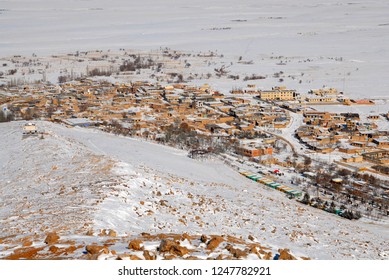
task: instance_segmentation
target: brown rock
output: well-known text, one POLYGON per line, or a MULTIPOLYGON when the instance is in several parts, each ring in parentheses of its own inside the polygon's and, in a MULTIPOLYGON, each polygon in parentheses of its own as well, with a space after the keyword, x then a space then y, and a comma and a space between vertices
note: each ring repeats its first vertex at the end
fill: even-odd
POLYGON ((142 234, 141 232, 141 236, 147 238, 151 237, 152 236, 148 233, 143 232, 142 234))
POLYGON ((223 260, 225 256, 222 254, 218 255, 218 257, 214 260, 223 260))
POLYGON ((186 239, 189 241, 191 238, 189 234, 188 233, 184 233, 183 235, 182 233, 181 239, 182 241, 186 239))
POLYGON ((22 246, 25 247, 29 247, 34 243, 31 241, 26 241, 24 242, 23 242, 22 246))
POLYGON ((139 251, 143 249, 144 248, 140 245, 142 245, 142 241, 137 239, 132 240, 129 244, 128 247, 128 248, 134 250, 139 251))
POLYGON ((177 245, 173 245, 170 249, 170 251, 169 252, 174 255, 180 256, 181 257, 189 253, 189 250, 185 247, 184 247, 177 245))
POLYGON ((56 253, 59 249, 59 248, 55 246, 51 246, 49 249, 50 252, 52 253, 56 253))
POLYGON ((135 255, 131 255, 130 258, 130 260, 142 260, 142 259, 135 255))
POLYGON ((164 260, 173 260, 177 258, 176 256, 172 255, 166 255, 168 256, 164 256, 164 260))
POLYGON ((239 249, 235 248, 231 245, 230 244, 225 247, 229 252, 230 252, 233 257, 238 259, 242 258, 247 257, 247 253, 239 249))
POLYGON ((207 236, 203 234, 203 236, 202 234, 200 239, 202 243, 206 243, 207 241, 207 236))
POLYGON ((254 241, 256 239, 251 235, 249 235, 248 238, 249 240, 254 241))
POLYGON ((135 260, 142 260, 142 259, 135 255, 126 254, 122 254, 118 256, 117 255, 116 260, 122 260, 126 259, 135 260))
POLYGON ((223 242, 225 240, 221 237, 219 236, 215 236, 217 237, 214 237, 209 241, 207 245, 207 249, 213 251, 219 246, 219 244, 223 242))
POLYGON ((159 247, 159 252, 164 253, 169 252, 172 246, 176 245, 176 243, 170 240, 166 239, 162 239, 159 247))
POLYGON ((168 206, 167 202, 169 201, 166 200, 160 200, 159 202, 161 206, 169 207, 168 206))
POLYGON ((147 260, 155 260, 156 258, 156 256, 149 254, 151 253, 147 250, 145 250, 143 254, 143 255, 146 261, 147 260))
POLYGON ((263 259, 266 260, 272 260, 273 256, 272 258, 272 253, 270 252, 265 252, 263 259))
POLYGON ((94 255, 94 254, 98 254, 102 252, 106 253, 107 255, 109 251, 108 250, 106 247, 97 245, 87 245, 85 249, 86 249, 87 253, 94 255))
POLYGON ((158 239, 162 239, 160 240, 168 238, 168 235, 161 233, 157 235, 158 239))
POLYGON ((77 247, 76 247, 72 245, 73 246, 69 246, 69 247, 65 249, 65 253, 67 256, 68 253, 72 253, 77 250, 77 247))
POLYGON ((50 232, 52 233, 48 233, 44 242, 47 244, 53 244, 57 242, 60 238, 55 232, 50 232))
POLYGON ((88 236, 93 236, 94 234, 93 230, 91 229, 89 229, 86 234, 88 236))
POLYGON ((184 259, 186 260, 200 260, 200 259, 194 256, 190 256, 186 258, 184 259))
POLYGON ((15 249, 13 253, 5 258, 6 259, 10 260, 29 259, 34 259, 38 252, 45 248, 43 247, 38 248, 30 247, 26 247, 28 248, 23 248, 15 249))
POLYGON ((108 233, 108 236, 113 237, 117 237, 117 235, 116 231, 112 230, 111 228, 108 233))
POLYGON ((256 245, 254 244, 250 246, 249 247, 249 253, 253 254, 257 254, 258 256, 259 251, 258 253, 258 249, 256 245))
POLYGON ((277 251, 281 254, 280 255, 279 259, 282 260, 296 260, 296 258, 292 255, 290 253, 289 249, 280 249, 277 251))

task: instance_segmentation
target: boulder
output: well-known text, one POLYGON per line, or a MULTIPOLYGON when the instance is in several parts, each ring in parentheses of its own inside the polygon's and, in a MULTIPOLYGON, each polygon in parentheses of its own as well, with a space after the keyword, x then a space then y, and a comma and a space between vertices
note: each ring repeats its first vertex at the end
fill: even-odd
POLYGON ((290 253, 289 249, 279 249, 278 251, 280 255, 279 260, 296 260, 296 258, 292 255, 290 253))
POLYGON ((50 232, 52 233, 48 233, 46 237, 44 242, 49 245, 52 244, 56 243, 60 238, 56 233, 57 232, 50 232))
POLYGON ((142 245, 142 241, 137 239, 132 240, 129 244, 128 247, 128 248, 134 250, 139 251, 143 249, 142 245))
POLYGON ((233 246, 229 244, 224 248, 227 249, 229 251, 234 258, 239 259, 246 257, 247 257, 247 253, 239 249, 233 247, 233 246))
POLYGON ((110 253, 109 252, 108 250, 105 246, 93 245, 87 245, 85 249, 87 253, 94 255, 94 254, 98 254, 102 252, 106 254, 110 253))
POLYGON ((53 245, 53 247, 52 245, 49 249, 50 252, 55 254, 59 249, 59 248, 53 245))
POLYGON ((170 254, 179 256, 181 257, 189 253, 189 250, 185 247, 177 245, 173 245, 170 249, 170 254))
POLYGON ((209 241, 207 245, 207 249, 211 251, 213 251, 225 240, 221 237, 219 236, 215 236, 217 237, 214 237, 209 241))
POLYGON ((162 239, 159 247, 159 252, 164 253, 169 252, 172 246, 176 245, 176 243, 170 240, 166 239, 162 239))
POLYGON ((146 261, 147 260, 155 260, 156 258, 156 256, 155 255, 151 255, 149 251, 147 250, 145 250, 143 254, 143 255, 146 261))

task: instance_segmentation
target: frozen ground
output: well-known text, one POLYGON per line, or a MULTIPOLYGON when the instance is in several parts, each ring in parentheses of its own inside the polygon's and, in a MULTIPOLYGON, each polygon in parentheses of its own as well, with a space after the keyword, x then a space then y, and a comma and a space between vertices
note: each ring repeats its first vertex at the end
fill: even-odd
MULTIPOLYGON (((161 1, 154 0, 136 1, 114 0, 110 1, 94 0, 87 1, 75 0, 68 1, 52 0, 2 0, 0 4, 0 56, 5 57, 17 54, 30 55, 34 53, 42 56, 79 50, 114 49, 118 48, 145 50, 157 49, 164 47, 188 51, 217 51, 229 57, 227 63, 236 61, 240 55, 244 61, 253 60, 254 64, 248 65, 234 64, 230 69, 233 74, 265 74, 283 71, 286 75, 283 82, 287 87, 296 88, 302 92, 325 85, 335 87, 353 97, 368 97, 387 98, 388 79, 385 74, 389 72, 389 52, 387 46, 389 42, 389 23, 388 18, 389 2, 384 0, 369 0, 355 2, 335 0, 323 1, 311 1, 305 0, 289 1, 283 0, 249 1, 215 0, 211 1, 195 0, 190 2, 177 0, 161 1), (299 83, 301 73, 304 73, 303 82, 299 83), (295 79, 287 78, 294 75, 295 79)), ((233 83, 215 79, 209 83, 218 88, 229 90, 244 83, 233 83)), ((275 85, 273 79, 260 81, 259 86, 267 88, 275 85)))
MULTIPOLYGON (((387 226, 348 220, 300 204, 287 198, 281 193, 252 182, 218 161, 198 161, 188 158, 185 152, 167 147, 81 128, 70 128, 45 122, 38 122, 39 129, 46 132, 45 139, 33 138, 21 139, 21 122, 11 122, 0 126, 3 137, 3 148, 0 154, 0 196, 2 237, 8 236, 7 241, 0 242, 0 248, 8 248, 13 240, 33 233, 37 236, 55 230, 62 236, 70 236, 79 243, 83 240, 79 235, 91 229, 98 233, 101 229, 113 229, 121 236, 136 235, 146 231, 152 234, 187 232, 192 235, 211 234, 223 234, 246 238, 251 235, 274 252, 280 248, 289 248, 294 255, 320 259, 388 259, 387 226)), ((13 251, 9 250, 2 257, 13 251)))

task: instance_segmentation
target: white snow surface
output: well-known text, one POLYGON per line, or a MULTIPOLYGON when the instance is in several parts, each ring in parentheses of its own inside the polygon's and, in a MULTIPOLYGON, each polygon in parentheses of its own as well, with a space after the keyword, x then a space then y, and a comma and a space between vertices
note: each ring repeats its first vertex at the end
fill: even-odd
POLYGON ((82 128, 70 128, 46 122, 37 122, 39 129, 46 132, 45 139, 33 138, 22 139, 22 122, 0 124, 3 145, 0 151, 0 220, 3 236, 14 234, 21 235, 33 232, 56 230, 61 236, 85 233, 91 227, 97 232, 102 229, 113 229, 120 235, 136 235, 144 232, 157 233, 224 234, 246 237, 250 234, 262 244, 276 251, 280 248, 289 248, 294 255, 320 259, 385 259, 387 255, 383 253, 389 246, 387 235, 389 226, 348 220, 304 205, 288 199, 281 193, 251 181, 216 160, 199 161, 188 158, 186 152, 168 147, 82 128))
MULTIPOLYGON (((55 0, 2 0, 0 4, 0 58, 19 54, 28 55, 34 53, 41 55, 101 49, 116 49, 153 50, 165 47, 187 51, 217 51, 229 57, 228 62, 236 62, 240 55, 244 61, 254 60, 252 65, 235 64, 230 67, 231 73, 245 75, 281 72, 296 79, 283 78, 286 87, 295 88, 303 92, 324 86, 334 87, 354 97, 373 97, 388 98, 389 81, 386 76, 389 71, 389 52, 387 46, 389 42, 389 2, 385 0, 344 1, 336 0, 298 0, 294 1, 280 0, 247 0, 243 1, 225 0, 195 0, 191 1, 169 0, 165 1, 151 0, 138 1, 116 0, 107 1, 97 0, 71 0, 67 1, 55 0)), ((244 86, 245 83, 234 84, 230 81, 216 79, 208 82, 218 89, 230 89, 234 86, 244 86)), ((268 88, 275 85, 273 79, 261 80, 260 87, 268 88)))

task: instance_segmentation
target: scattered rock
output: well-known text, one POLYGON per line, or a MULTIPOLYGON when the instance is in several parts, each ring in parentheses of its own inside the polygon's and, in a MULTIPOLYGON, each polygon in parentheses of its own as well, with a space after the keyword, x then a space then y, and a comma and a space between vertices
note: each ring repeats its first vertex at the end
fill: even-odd
POLYGON ((134 250, 139 251, 143 249, 144 248, 140 245, 142 245, 142 241, 137 239, 132 240, 129 244, 128 247, 128 248, 134 250))
POLYGON ((194 256, 190 256, 190 257, 185 258, 185 260, 200 260, 200 259, 194 256))
POLYGON ((106 254, 110 253, 109 252, 108 250, 105 246, 93 245, 87 245, 85 249, 87 252, 88 253, 93 255, 98 254, 102 252, 106 254))
POLYGON ((88 236, 93 236, 94 234, 93 229, 89 229, 86 234, 88 236))
POLYGON ((202 243, 206 243, 208 239, 207 240, 207 236, 203 234, 203 236, 202 234, 200 239, 202 243))
POLYGON ((174 255, 180 256, 181 257, 189 253, 189 251, 186 247, 178 246, 180 245, 175 245, 171 247, 169 252, 174 255))
POLYGON ((159 248, 159 252, 164 253, 169 253, 173 255, 182 257, 183 256, 189 253, 189 250, 185 247, 180 246, 176 243, 173 241, 167 239, 163 239, 160 244, 159 248))
POLYGON ((158 234, 157 237, 162 240, 163 239, 169 238, 168 237, 168 235, 161 233, 162 234, 158 234))
POLYGON ((25 247, 29 247, 34 243, 31 241, 26 241, 24 242, 23 242, 22 246, 25 247))
POLYGON ((166 200, 160 200, 159 202, 161 206, 169 207, 168 206, 167 202, 169 201, 166 200))
POLYGON ((292 255, 290 253, 289 249, 280 249, 277 251, 281 254, 280 255, 279 259, 282 260, 296 260, 296 258, 292 255))
POLYGON ((264 252, 264 254, 263 259, 266 260, 272 260, 273 259, 272 254, 271 252, 264 252))
POLYGON ((29 247, 25 248, 21 248, 14 250, 14 252, 10 255, 4 258, 10 260, 29 259, 34 259, 38 252, 45 248, 44 247, 38 248, 32 247, 29 247))
POLYGON ((238 259, 247 257, 247 253, 239 249, 233 247, 233 246, 229 244, 224 248, 226 249, 230 252, 233 257, 238 259))
POLYGON ((182 240, 182 241, 186 239, 189 241, 191 238, 189 234, 188 233, 184 233, 184 235, 183 233, 180 240, 182 240))
POLYGON ((111 229, 110 229, 108 233, 108 236, 113 237, 117 237, 117 232, 111 229))
POLYGON ((215 236, 217 237, 214 237, 209 241, 207 245, 207 249, 213 251, 219 246, 219 244, 223 242, 225 240, 221 237, 219 236, 215 236))
POLYGON ((173 241, 165 239, 162 239, 159 247, 159 252, 164 253, 169 252, 172 246, 176 245, 175 244, 173 241))
POLYGON ((48 233, 44 242, 45 243, 49 245, 52 244, 56 243, 60 238, 56 233, 57 232, 50 232, 52 233, 48 233))
POLYGON ((250 254, 254 254, 258 255, 259 254, 257 246, 255 244, 250 246, 249 247, 249 252, 250 254))
POLYGON ((147 250, 145 250, 143 254, 143 255, 146 261, 147 260, 155 260, 156 258, 156 256, 155 255, 151 255, 149 251, 147 250))
POLYGON ((58 252, 59 248, 53 245, 53 247, 52 245, 49 249, 50 252, 55 254, 56 253, 58 252))

